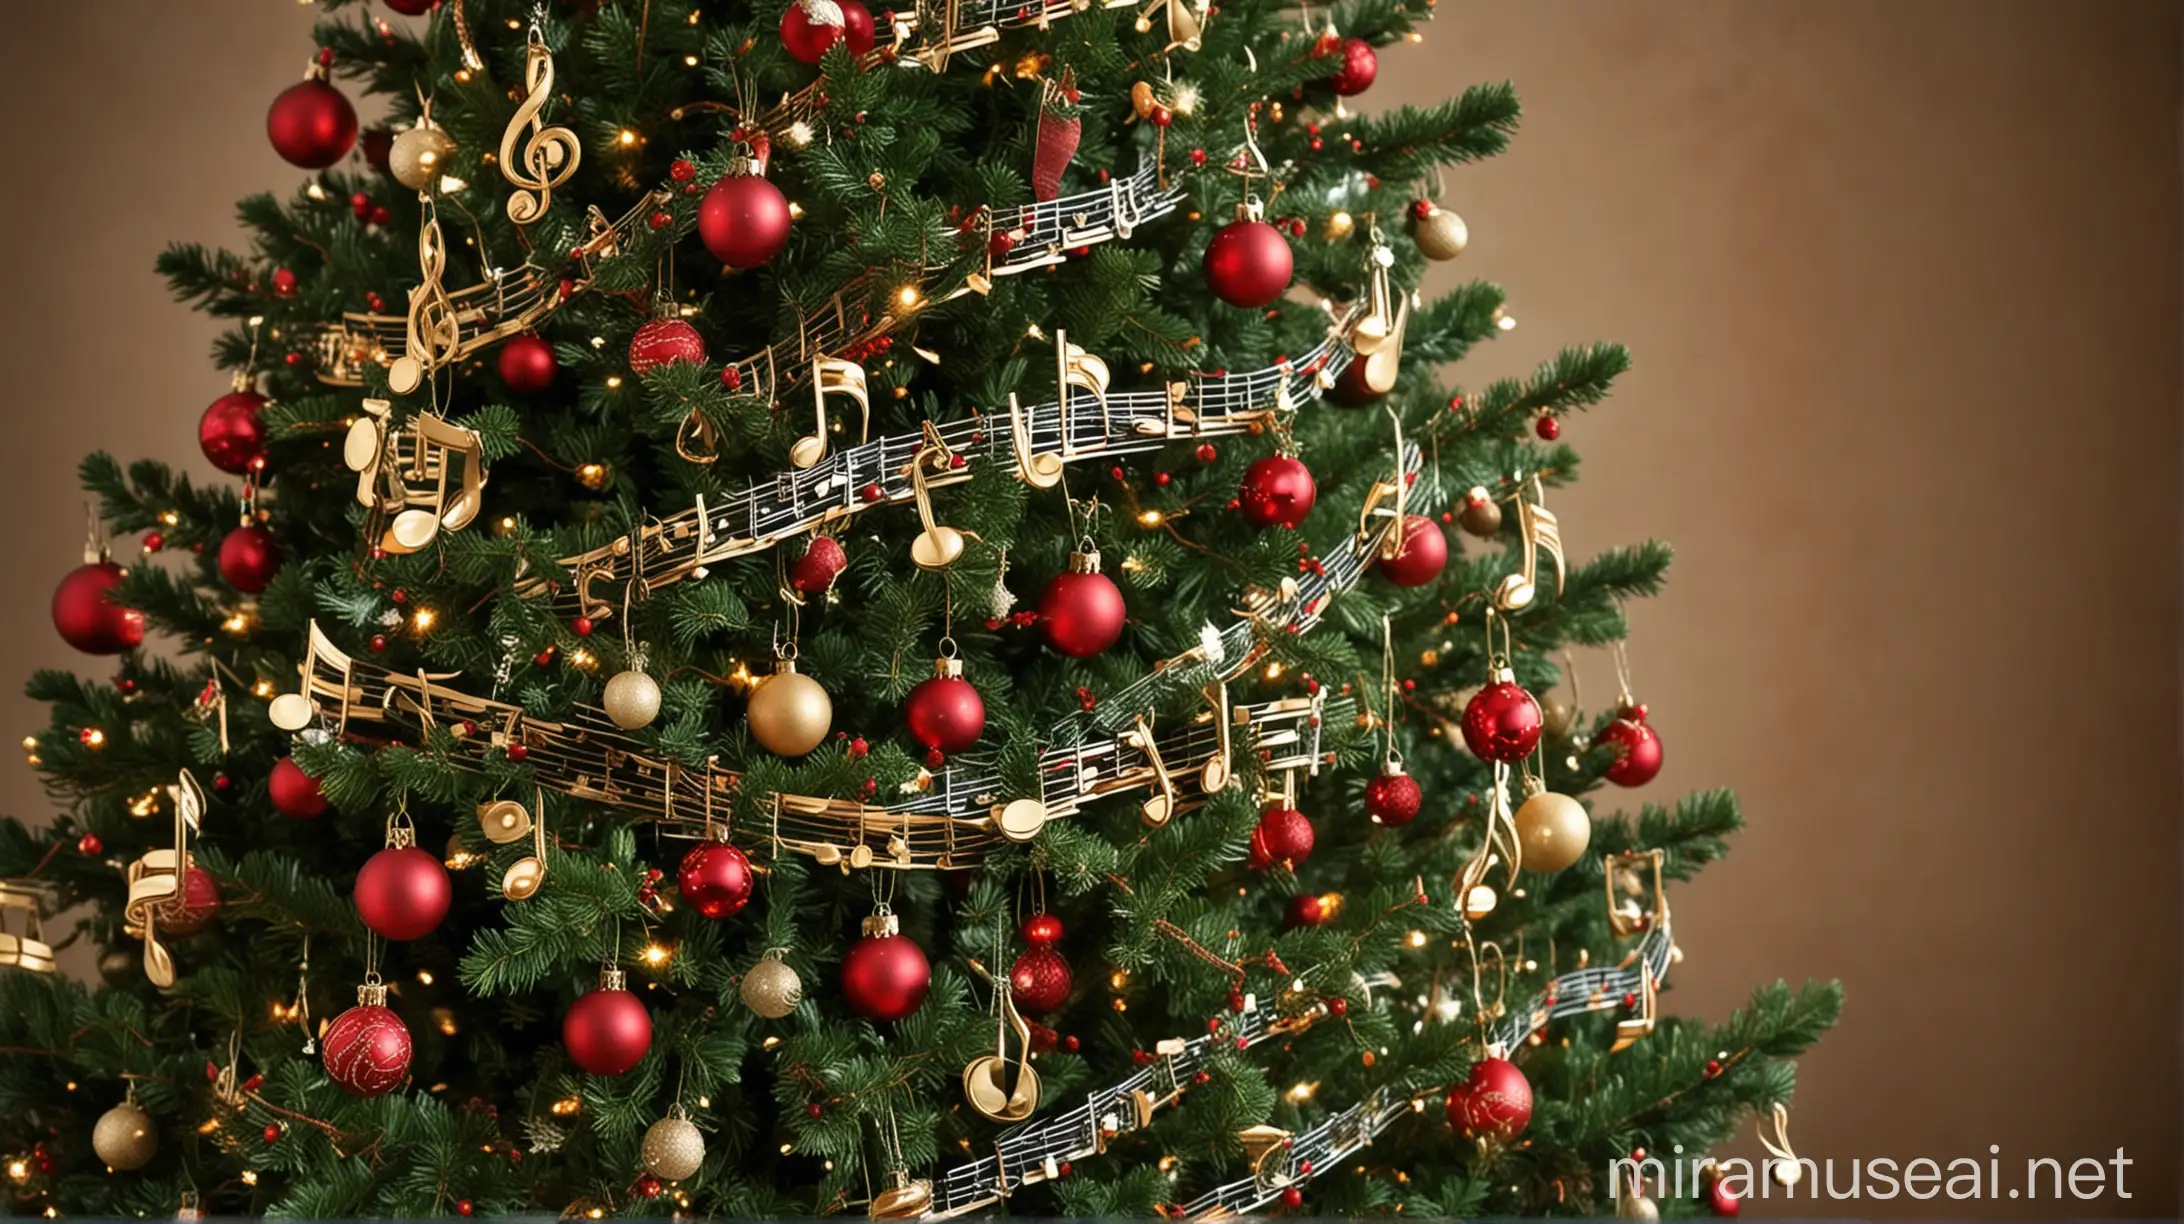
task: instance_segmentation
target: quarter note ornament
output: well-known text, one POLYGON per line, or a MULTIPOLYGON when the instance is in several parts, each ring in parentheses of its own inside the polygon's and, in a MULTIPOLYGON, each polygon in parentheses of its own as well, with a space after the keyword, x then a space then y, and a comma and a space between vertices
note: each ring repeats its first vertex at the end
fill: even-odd
POLYGON ((1536 475, 1529 481, 1530 497, 1521 488, 1514 500, 1521 548, 1521 568, 1516 572, 1504 575, 1494 591, 1495 605, 1505 612, 1519 611, 1530 606, 1536 598, 1540 555, 1543 551, 1554 562, 1557 597, 1563 593, 1566 575, 1566 562, 1556 516, 1546 509, 1540 481, 1536 475))
POLYGON ((1030 1028, 1016 1006, 1007 975, 994 975, 974 959, 971 967, 993 985, 996 993, 997 1027, 996 1053, 975 1057, 964 1069, 962 1080, 965 1096, 974 1111, 992 1122, 1007 1124, 1022 1122, 1036 1112, 1040 1099, 1040 1078, 1030 1062, 1030 1028), (1008 1040, 1013 1032, 1019 1053, 1012 1074, 1008 1040))
POLYGON ((570 181, 581 161, 581 143, 569 127, 546 125, 541 115, 553 96, 554 70, 552 52, 546 47, 542 28, 535 21, 529 28, 524 74, 526 95, 503 134, 497 159, 505 177, 514 189, 505 204, 509 220, 522 227, 539 220, 550 206, 552 191, 570 181))
POLYGON ((366 532, 384 552, 397 555, 416 552, 432 543, 441 530, 461 530, 478 516, 488 475, 484 465, 482 440, 475 431, 450 423, 431 413, 417 413, 403 429, 392 426, 391 404, 384 400, 365 400, 364 413, 351 425, 344 447, 344 463, 358 474, 357 501, 371 511, 366 532))

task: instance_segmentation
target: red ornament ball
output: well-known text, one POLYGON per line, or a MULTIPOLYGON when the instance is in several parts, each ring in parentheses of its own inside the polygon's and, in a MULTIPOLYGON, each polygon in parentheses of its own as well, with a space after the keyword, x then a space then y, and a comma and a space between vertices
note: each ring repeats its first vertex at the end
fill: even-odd
POLYGON ((1032 914, 1026 917, 1020 927, 1020 933, 1026 944, 1032 947, 1050 947, 1059 943, 1064 937, 1064 926, 1061 920, 1053 914, 1041 912, 1032 914))
POLYGON ((1489 1058, 1473 1065, 1466 1082, 1452 1090, 1447 1100, 1447 1112, 1451 1126, 1467 1137, 1491 1136, 1504 1140, 1513 1139, 1525 1129, 1530 1120, 1533 1104, 1530 1084, 1520 1069, 1505 1059, 1489 1058))
POLYGON ((268 1144, 276 1143, 284 1135, 279 1123, 271 1123, 264 1128, 262 1135, 264 1142, 268 1144))
POLYGON ((218 469, 229 474, 241 475, 250 470, 252 463, 264 454, 266 432, 259 413, 268 401, 264 396, 247 389, 232 392, 215 400, 201 416, 199 427, 200 447, 207 459, 218 469))
POLYGON ((170 935, 185 936, 197 934, 209 926, 223 905, 216 880, 202 868, 192 865, 185 871, 180 896, 170 898, 158 908, 157 917, 160 927, 170 935))
POLYGON ((519 394, 539 394, 551 386, 558 372, 557 358, 551 345, 535 333, 525 332, 512 337, 501 345, 496 358, 497 372, 510 390, 519 394))
POLYGON ((1073 982, 1072 972, 1067 961, 1051 947, 1034 947, 1017 958, 1010 969, 1010 989, 1013 1000, 1021 1011, 1036 1014, 1051 1013, 1064 1005, 1071 991, 1073 982))
POLYGON ((85 833, 79 839, 77 846, 78 852, 86 856, 96 856, 103 851, 103 842, 95 833, 85 833))
POLYGON ((1274 806, 1264 812, 1251 836, 1248 864, 1256 870, 1265 870, 1278 862, 1293 869, 1308 858, 1315 844, 1315 832, 1308 818, 1298 809, 1274 806))
POLYGON ((793 588, 803 594, 810 595, 826 593, 846 567, 846 553, 839 540, 830 536, 813 536, 803 553, 790 567, 790 581, 793 588))
POLYGON ((1328 396, 1338 405, 1355 408, 1368 406, 1382 399, 1386 393, 1375 390, 1365 382, 1366 362, 1360 358, 1349 362, 1335 380, 1328 396))
POLYGON ((219 548, 217 563, 220 575, 231 587, 245 594, 261 594, 270 583, 282 560, 280 551, 271 534, 262 527, 252 524, 238 527, 225 536, 219 548))
POLYGON ((676 362, 702 364, 707 359, 703 338, 691 324, 679 318, 649 320, 636 331, 629 346, 628 359, 632 370, 640 375, 676 362))
POLYGON ((1536 435, 1541 439, 1547 441, 1554 441, 1559 438, 1561 431, 1559 421, 1551 415, 1541 415, 1535 422, 1534 427, 1536 435))
POLYGON ((792 57, 805 64, 817 64, 837 41, 846 40, 851 53, 860 57, 871 50, 875 40, 875 26, 869 11, 857 0, 795 0, 784 13, 779 29, 784 47, 792 57))
POLYGON ((696 846, 685 855, 678 869, 677 886, 683 900, 704 917, 711 919, 725 918, 736 913, 746 905, 752 895, 754 876, 747 856, 738 848, 725 842, 709 841, 696 846))
POLYGON ((1326 922, 1329 916, 1328 907, 1320 894, 1298 894, 1291 898, 1285 910, 1285 923, 1289 928, 1316 927, 1326 922))
POLYGON ((1287 240, 1272 225, 1260 220, 1238 219, 1222 227, 1214 236, 1203 255, 1202 270, 1209 288, 1222 300, 1234 306, 1249 308, 1264 307, 1278 298, 1289 286, 1293 272, 1293 259, 1287 240))
POLYGON ((1707 1201, 1710 1212, 1717 1217, 1734 1218, 1740 1215, 1741 1198, 1735 1189, 1728 1185, 1728 1178, 1718 1172, 1710 1179, 1707 1189, 1707 1201))
POLYGON ((1046 586, 1039 601, 1038 614, 1042 636, 1053 649, 1077 659, 1099 654, 1114 644, 1123 629, 1127 609, 1120 591, 1112 580, 1100 573, 1070 571, 1055 575, 1046 586))
POLYGON ((1660 737, 1645 720, 1646 713, 1642 706, 1626 709, 1601 732, 1598 743, 1617 747, 1618 759, 1604 773, 1608 781, 1624 787, 1640 786, 1652 780, 1662 768, 1664 752, 1660 737))
POLYGON ((409 941, 423 937, 437 928, 447 913, 453 896, 450 876, 440 859, 416 846, 384 848, 368 859, 355 880, 353 898, 359 914, 366 927, 392 941, 409 941))
POLYGON ((318 781, 304 772, 291 757, 284 757, 273 766, 268 781, 268 788, 273 807, 283 815, 295 819, 314 819, 324 814, 330 807, 318 781))
POLYGON ((382 0, 390 10, 403 15, 418 16, 428 12, 438 0, 382 0))
MULTIPOLYGON (((787 244, 792 218, 785 195, 771 181, 757 174, 729 174, 716 181, 699 204, 698 233, 708 251, 725 266, 742 269, 755 268, 768 262, 787 244)), ((788 11, 793 14, 800 11, 794 6, 788 11)))
POLYGON ((1261 528, 1276 525, 1294 528, 1300 525, 1316 502, 1316 483, 1308 467, 1298 459, 1284 455, 1271 455, 1258 460, 1247 470, 1238 497, 1239 510, 1250 523, 1261 528))
POLYGON ((936 676, 919 683, 907 697, 904 720, 912 738, 927 749, 950 753, 960 752, 973 746, 981 736, 985 721, 985 712, 981 696, 972 684, 959 676, 936 676))
POLYGON ((1469 700, 1459 721, 1466 745, 1475 756, 1487 761, 1514 762, 1531 754, 1542 735, 1543 717, 1537 701, 1503 671, 1469 700))
POLYGON ((110 601, 109 592, 123 577, 125 570, 109 560, 81 565, 67 574, 55 590, 51 603, 51 618, 60 636, 72 647, 87 654, 104 655, 118 654, 142 643, 147 623, 143 613, 110 601))
POLYGON ((1365 804, 1368 815, 1375 824, 1391 827, 1401 827, 1414 820, 1422 808, 1422 791, 1415 778, 1405 773, 1383 772, 1368 783, 1365 793, 1365 804))
POLYGON ((602 986, 578 998, 564 1018, 562 1038, 573 1062, 585 1072, 597 1075, 621 1075, 634 1068, 649 1050, 653 1026, 643 1003, 629 990, 602 986))
POLYGON ((1439 525, 1425 516, 1406 515, 1399 543, 1393 556, 1382 554, 1378 560, 1380 571, 1390 581, 1402 587, 1418 587, 1432 582, 1439 577, 1446 563, 1447 543, 1439 525))
POLYGON ((900 934, 863 937, 853 945, 841 963, 840 978, 845 1001, 860 1015, 876 1022, 898 1021, 918 1011, 930 987, 931 971, 926 955, 914 941, 900 934))
POLYGON ((334 1019, 321 1039, 323 1064, 330 1078, 352 1095, 363 1097, 381 1096, 399 1086, 408 1076, 412 1053, 411 1036, 399 1016, 388 1007, 377 1005, 357 1005, 334 1019))
POLYGON ((1352 37, 1344 40, 1341 47, 1341 65, 1328 80, 1334 92, 1342 96, 1353 96, 1363 93, 1375 82, 1378 67, 1376 51, 1371 44, 1361 38, 1352 37))
POLYGON ((358 132, 358 119, 352 104, 336 87, 315 75, 287 88, 275 98, 267 114, 266 131, 274 148, 284 160, 303 169, 324 169, 339 161, 354 145, 358 132))

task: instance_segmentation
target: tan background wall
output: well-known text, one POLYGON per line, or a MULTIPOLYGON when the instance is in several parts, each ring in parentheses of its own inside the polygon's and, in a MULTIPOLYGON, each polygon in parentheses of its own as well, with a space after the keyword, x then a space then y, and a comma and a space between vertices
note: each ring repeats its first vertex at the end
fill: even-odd
MULTIPOLYGON (((1527 97, 1527 123, 1509 157, 1451 175, 1446 200, 1471 222, 1473 250, 1435 283, 1476 275, 1508 284, 1519 327, 1463 373, 1470 382, 1522 371, 1563 343, 1614 337, 1634 347, 1638 365, 1613 401, 1566 433, 1589 457, 1584 486, 1556 503, 1577 551, 1657 535, 1680 547, 1670 593, 1634 610, 1636 678, 1670 749, 1652 799, 1715 784, 1740 790, 1752 821, 1729 860, 1675 898, 1686 959, 1669 999, 1677 1011, 1719 1017, 1763 980, 1842 977, 1851 994, 1843 1027, 1807 1062, 1792 1133, 1813 1157, 2000 1157, 2131 1155, 2134 1198, 2045 1207, 2142 1217, 2178 1211, 2180 1010, 2179 676, 2180 358, 2179 20, 2170 4, 1836 0, 1445 3, 1427 44, 1390 50, 1370 103, 1431 99, 1451 82, 1512 77, 1527 97)), ((203 360, 211 328, 168 303, 148 267, 167 238, 226 239, 234 197, 294 181, 262 140, 263 107, 304 66, 312 9, 274 0, 23 5, 0 57, 10 185, 0 196, 12 253, 9 470, 0 509, 17 527, 0 615, 10 675, 75 661, 48 629, 46 599, 79 545, 74 459, 95 446, 196 462, 193 421, 222 385, 203 360)), ((2043 1204, 1845 1203, 1826 1214, 1990 1215, 2043 1204)), ((0 767, 0 802, 18 814, 44 810, 32 773, 0 767)), ((8 695, 3 726, 35 727, 40 713, 8 695)), ((1595 661, 1586 677, 1596 701, 1610 695, 1611 673, 1595 661)))

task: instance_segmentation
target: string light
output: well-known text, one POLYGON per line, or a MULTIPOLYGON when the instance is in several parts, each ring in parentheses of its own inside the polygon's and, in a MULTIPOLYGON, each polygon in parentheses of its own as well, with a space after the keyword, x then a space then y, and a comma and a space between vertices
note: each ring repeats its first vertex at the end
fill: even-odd
POLYGON ((647 946, 642 953, 642 958, 647 965, 654 967, 665 966, 672 959, 672 951, 668 947, 655 943, 647 946))
POLYGON ((1279 661, 1269 662, 1263 674, 1267 680, 1278 680, 1284 673, 1284 667, 1279 661))
POLYGON ((617 141, 623 148, 633 147, 639 143, 640 137, 636 132, 625 128, 618 131, 617 141))
POLYGON ((906 285, 900 289, 897 296, 901 305, 906 308, 915 308, 922 301, 922 296, 918 288, 913 285, 906 285))
POLYGON ((1405 941, 1411 948, 1420 948, 1425 946, 1427 939, 1425 932, 1418 930, 1412 930, 1407 935, 1405 941))
POLYGON ((22 748, 26 751, 35 751, 38 745, 35 735, 26 735, 21 742, 22 748))
POLYGON ((1163 523, 1164 517, 1161 511, 1157 509, 1147 509, 1140 512, 1137 516, 1138 522, 1143 526, 1149 528, 1157 528, 1163 523))
POLYGON ((276 689, 270 680, 260 679, 253 686, 252 691, 253 695, 262 699, 270 698, 275 695, 276 689))
POLYGON ((27 1181, 30 1173, 28 1162, 20 1159, 10 1161, 8 1165, 8 1174, 11 1179, 17 1182, 27 1181))
POLYGON ((416 974, 416 979, 420 984, 428 987, 433 985, 435 981, 434 975, 427 969, 419 969, 416 974))
POLYGON ((1307 1083, 1301 1081, 1291 1086, 1286 1093, 1290 1100, 1297 1102, 1307 1101, 1311 1099, 1318 1085, 1316 1081, 1307 1083))
POLYGON ((549 1109, 554 1116, 563 1117, 571 1116, 579 1112, 581 1107, 580 1099, 572 1096, 556 1100, 549 1109))
POLYGON ((85 728, 80 735, 81 742, 87 747, 96 750, 103 748, 106 742, 106 737, 103 731, 97 728, 85 728))
POLYGON ((619 375, 610 375, 605 380, 605 386, 610 390, 618 389, 622 386, 623 380, 619 375))
POLYGON ((430 630, 436 620, 436 613, 427 608, 420 608, 413 613, 412 622, 413 626, 417 631, 422 632, 430 630))
POLYGON ((237 610, 225 619, 222 623, 222 627, 228 634, 240 636, 246 634, 250 627, 250 618, 247 612, 243 610, 237 610))

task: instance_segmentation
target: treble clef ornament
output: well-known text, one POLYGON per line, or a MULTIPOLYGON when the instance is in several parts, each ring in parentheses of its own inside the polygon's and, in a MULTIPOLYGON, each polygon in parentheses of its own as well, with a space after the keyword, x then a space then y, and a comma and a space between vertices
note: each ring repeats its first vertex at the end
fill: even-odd
POLYGON ((541 27, 535 21, 529 29, 525 67, 526 96, 504 133, 499 150, 499 162, 505 177, 515 189, 506 202, 506 213, 518 226, 532 224, 548 210, 553 189, 566 183, 577 172, 582 150, 576 134, 566 126, 546 126, 540 116, 552 95, 554 72, 552 54, 546 45, 541 27), (523 141, 519 155, 518 138, 523 141))
POLYGON ((457 312, 441 281, 446 266, 446 251, 435 205, 430 196, 421 196, 422 216, 418 242, 421 283, 409 292, 404 353, 390 364, 388 375, 389 389, 404 396, 418 389, 434 371, 459 356, 460 328, 457 312))

